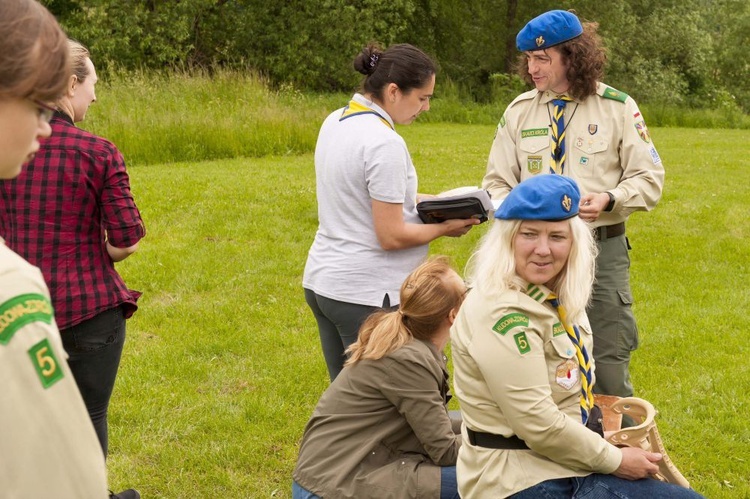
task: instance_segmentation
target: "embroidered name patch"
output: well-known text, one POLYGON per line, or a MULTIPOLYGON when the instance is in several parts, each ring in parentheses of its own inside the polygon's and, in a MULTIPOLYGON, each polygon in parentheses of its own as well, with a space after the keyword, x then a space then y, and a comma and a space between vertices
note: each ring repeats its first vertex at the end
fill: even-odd
POLYGON ((538 128, 536 129, 530 129, 522 130, 521 134, 521 138, 537 137, 542 136, 546 136, 550 133, 548 128, 538 128))
POLYGON ((653 163, 656 164, 660 163, 661 161, 660 157, 658 153, 654 147, 652 146, 649 151, 651 155, 653 163))
POLYGON ((13 298, 0 305, 0 344, 6 345, 18 330, 27 324, 37 321, 44 322, 50 324, 53 317, 53 310, 49 301, 45 296, 33 293, 20 295, 13 298))
POLYGON ((492 328, 493 330, 501 335, 505 335, 510 330, 516 327, 526 327, 529 323, 529 317, 520 313, 511 313, 501 318, 492 328))
POLYGON ((564 326, 559 322, 553 325, 553 337, 555 337, 566 333, 564 326))

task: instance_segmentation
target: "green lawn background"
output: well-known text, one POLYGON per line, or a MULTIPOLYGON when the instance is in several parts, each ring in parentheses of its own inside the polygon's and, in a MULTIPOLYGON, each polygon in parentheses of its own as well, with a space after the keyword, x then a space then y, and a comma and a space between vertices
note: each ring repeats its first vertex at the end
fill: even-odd
MULTIPOLYGON (((317 223, 312 154, 130 167, 132 187, 149 231, 137 254, 117 266, 131 288, 144 291, 139 310, 128 324, 128 338, 110 412, 110 480, 113 490, 136 486, 145 498, 288 497, 299 437, 316 401, 328 383, 314 321, 304 302, 300 278, 317 223)), ((694 487, 709 498, 750 497, 750 432, 748 394, 750 387, 749 335, 746 320, 748 305, 750 171, 748 131, 654 128, 651 132, 668 172, 663 199, 654 212, 633 214, 627 230, 632 246, 632 283, 641 342, 632 366, 636 394, 651 401, 660 412, 659 427, 672 458, 694 487)), ((435 192, 462 185, 479 185, 494 132, 493 126, 417 124, 399 129, 409 145, 420 179, 420 192, 435 192)), ((487 224, 460 239, 443 239, 432 244, 431 253, 447 254, 462 269, 487 224)))

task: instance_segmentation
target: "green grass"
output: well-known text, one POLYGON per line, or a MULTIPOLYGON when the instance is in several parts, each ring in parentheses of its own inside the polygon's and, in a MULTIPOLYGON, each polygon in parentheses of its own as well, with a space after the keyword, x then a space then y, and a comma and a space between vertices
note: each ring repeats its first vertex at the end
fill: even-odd
MULTIPOLYGON (((213 73, 124 73, 112 75, 98 85, 98 101, 90 110, 83 127, 111 140, 122 150, 129 165, 188 162, 239 157, 292 156, 313 151, 320 124, 331 111, 345 105, 352 94, 315 94, 303 93, 290 86, 272 90, 264 79, 250 73, 227 70, 220 70, 213 73)), ((444 84, 437 87, 431 110, 420 117, 421 123, 455 123, 496 126, 511 98, 499 91, 495 103, 481 104, 462 98, 455 85, 444 84)), ((651 127, 659 126, 750 129, 750 116, 741 114, 737 107, 728 105, 716 110, 697 110, 657 105, 653 106, 643 105, 643 113, 651 127)))
MULTIPOLYGON (((149 231, 137 254, 117 266, 131 287, 144 291, 139 310, 128 324, 128 338, 110 412, 110 479, 113 490, 136 486, 146 498, 235 498, 290 497, 290 476, 303 428, 318 398, 328 383, 314 321, 304 302, 300 276, 317 225, 312 154, 136 166, 130 168, 132 187, 149 231)), ((632 282, 641 334, 641 347, 633 357, 633 375, 637 394, 651 401, 660 411, 659 427, 672 458, 697 490, 711 498, 750 497, 750 432, 748 398, 750 379, 747 315, 750 250, 747 216, 750 206, 750 163, 747 156, 748 131, 652 128, 652 135, 668 170, 664 198, 653 213, 633 215, 628 230, 632 246, 632 282)), ((434 192, 461 185, 476 185, 481 181, 494 126, 419 124, 398 129, 407 140, 419 173, 421 192, 434 192)), ((431 252, 449 255, 461 269, 487 224, 458 239, 447 238, 434 242, 431 252)))

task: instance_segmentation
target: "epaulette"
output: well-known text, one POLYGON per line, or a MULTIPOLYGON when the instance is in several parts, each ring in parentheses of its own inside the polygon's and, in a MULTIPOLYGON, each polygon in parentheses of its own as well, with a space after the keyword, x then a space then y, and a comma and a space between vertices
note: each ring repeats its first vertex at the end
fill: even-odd
POLYGON ((539 92, 536 88, 526 92, 519 95, 508 105, 508 109, 512 108, 515 104, 522 101, 529 100, 533 99, 539 92))
POLYGON ((629 97, 628 94, 600 83, 597 94, 604 98, 619 101, 624 103, 627 99, 629 97))

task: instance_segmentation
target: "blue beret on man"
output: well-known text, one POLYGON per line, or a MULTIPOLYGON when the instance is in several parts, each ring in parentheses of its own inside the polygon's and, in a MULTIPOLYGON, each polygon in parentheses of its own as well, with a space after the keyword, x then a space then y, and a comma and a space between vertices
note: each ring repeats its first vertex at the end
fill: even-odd
POLYGON ((576 15, 570 12, 561 10, 554 10, 545 13, 529 21, 526 25, 518 34, 516 39, 518 51, 530 51, 546 49, 578 37, 584 32, 580 21, 576 15))
POLYGON ((568 177, 554 174, 544 174, 526 179, 514 187, 495 212, 494 217, 498 219, 509 220, 533 220, 556 221, 568 219, 579 214, 580 191, 575 181, 568 177))

